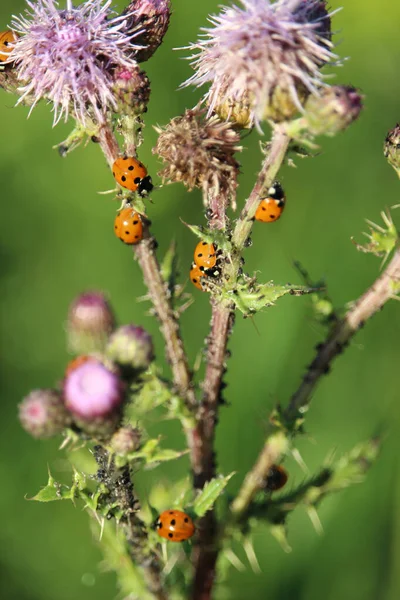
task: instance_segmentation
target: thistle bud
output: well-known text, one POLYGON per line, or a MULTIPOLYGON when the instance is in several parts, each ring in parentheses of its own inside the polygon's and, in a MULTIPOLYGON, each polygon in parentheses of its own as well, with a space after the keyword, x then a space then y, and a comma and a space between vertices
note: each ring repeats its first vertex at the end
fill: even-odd
POLYGON ((140 447, 141 437, 140 431, 138 428, 134 428, 129 425, 122 427, 115 432, 112 437, 110 443, 112 450, 117 454, 121 456, 126 456, 131 453, 136 451, 140 447))
POLYGON ((150 83, 148 78, 144 71, 140 71, 140 67, 136 66, 129 69, 123 67, 116 69, 113 75, 114 84, 113 88, 117 105, 117 112, 134 116, 139 116, 147 111, 147 106, 150 96, 150 83))
POLYGON ((51 389, 39 389, 31 392, 22 402, 19 406, 19 418, 23 428, 35 438, 46 438, 54 436, 61 432, 70 422, 71 419, 66 410, 60 394, 56 391, 51 389))
POLYGON ((64 381, 64 399, 66 407, 74 417, 74 421, 84 430, 91 434, 104 435, 111 434, 120 419, 120 411, 124 396, 124 386, 117 372, 113 371, 94 358, 77 367, 68 374, 64 381))
POLYGON ((348 86, 333 86, 322 89, 319 96, 310 95, 307 100, 305 107, 304 117, 307 123, 309 131, 314 135, 325 135, 332 136, 345 129, 354 121, 358 118, 362 108, 362 97, 354 87, 348 86))
POLYGON ((103 294, 99 292, 86 292, 77 297, 72 303, 69 310, 69 315, 67 323, 67 335, 69 351, 76 354, 84 354, 94 352, 101 352, 106 344, 108 338, 115 326, 115 321, 113 313, 107 300, 103 294))
POLYGON ((170 0, 132 0, 127 8, 124 10, 123 15, 127 16, 125 32, 130 33, 139 32, 135 37, 135 43, 141 44, 143 48, 135 52, 135 58, 138 63, 144 62, 150 58, 161 44, 164 36, 168 28, 171 13, 170 6, 170 0))
POLYGON ((121 366, 129 369, 140 370, 146 370, 154 358, 154 351, 152 339, 149 333, 141 327, 132 324, 120 327, 112 334, 106 348, 106 353, 109 359, 121 366))
POLYGON ((389 164, 393 167, 400 179, 400 126, 398 123, 393 129, 389 131, 386 137, 384 145, 384 155, 387 159, 389 164))

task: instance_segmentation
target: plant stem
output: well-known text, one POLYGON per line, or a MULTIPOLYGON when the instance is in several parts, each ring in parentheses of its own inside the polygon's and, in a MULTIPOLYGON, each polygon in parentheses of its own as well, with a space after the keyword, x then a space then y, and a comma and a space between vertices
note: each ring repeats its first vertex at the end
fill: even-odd
POLYGON ((120 524, 123 529, 129 552, 133 562, 140 568, 148 590, 156 600, 169 600, 164 588, 161 577, 161 567, 158 557, 154 551, 149 548, 147 533, 143 523, 137 514, 140 507, 138 500, 135 496, 129 466, 118 469, 107 451, 102 446, 95 446, 94 451, 94 456, 99 468, 97 475, 98 480, 102 482, 107 490, 112 503, 118 505, 122 512, 120 524))
POLYGON ((246 240, 250 234, 255 214, 263 193, 271 186, 277 175, 280 169, 284 159, 290 142, 290 138, 286 133, 282 126, 276 126, 273 135, 272 139, 267 149, 267 153, 256 182, 250 195, 237 221, 232 238, 232 243, 239 251, 243 249, 246 240))
MULTIPOLYGON (((178 393, 182 397, 190 411, 194 413, 197 407, 197 402, 192 385, 192 379, 180 332, 179 323, 170 301, 168 287, 161 276, 160 267, 155 254, 156 243, 149 233, 148 228, 144 227, 144 238, 141 243, 134 247, 134 251, 140 265, 157 317, 161 324, 161 330, 165 343, 167 359, 171 366, 173 381, 178 393)), ((185 433, 190 451, 191 466, 195 477, 201 472, 202 468, 201 446, 202 442, 196 428, 189 427, 184 424, 185 433)), ((99 130, 99 142, 110 168, 120 152, 115 136, 109 125, 105 124, 99 130)))
MULTIPOLYGON (((352 338, 376 312, 382 309, 386 302, 392 298, 399 292, 400 278, 400 249, 397 249, 392 259, 385 270, 365 293, 356 301, 343 318, 335 326, 324 342, 317 347, 317 354, 308 368, 301 384, 292 397, 284 415, 284 420, 291 422, 301 417, 311 400, 312 394, 321 377, 329 372, 331 364, 336 357, 344 351, 352 338)), ((271 466, 278 461, 287 450, 289 445, 288 435, 280 431, 267 439, 254 465, 247 475, 236 497, 231 506, 231 511, 235 519, 241 518, 246 512, 255 495, 261 488, 271 466)))

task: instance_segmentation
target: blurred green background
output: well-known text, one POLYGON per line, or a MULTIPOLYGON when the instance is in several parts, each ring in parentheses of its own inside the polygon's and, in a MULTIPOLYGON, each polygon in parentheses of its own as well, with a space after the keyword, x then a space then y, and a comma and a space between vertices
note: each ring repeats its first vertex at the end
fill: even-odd
MULTIPOLYGON (((100 572, 101 554, 90 537, 87 514, 69 504, 41 505, 25 501, 45 483, 48 463, 56 477, 63 477, 57 441, 36 442, 23 432, 16 419, 17 403, 31 388, 52 386, 60 377, 68 358, 65 348, 64 323, 70 301, 82 290, 97 289, 109 292, 120 322, 139 322, 154 334, 159 356, 164 352, 156 321, 146 314, 147 305, 136 300, 145 293, 140 272, 129 250, 117 241, 112 231, 116 206, 111 196, 98 196, 98 191, 110 189, 114 183, 97 146, 92 143, 62 160, 51 147, 64 139, 70 129, 64 124, 53 129, 49 107, 40 105, 26 121, 27 108, 13 108, 14 98, 1 91, 0 116, 3 141, 0 151, 1 188, 2 192, 0 254, 1 293, 0 510, 0 597, 9 600, 107 600, 116 597, 115 575, 100 572)), ((398 476, 400 307, 393 301, 365 327, 318 389, 308 419, 309 438, 298 442, 309 469, 316 469, 333 447, 340 455, 384 425, 388 432, 381 457, 365 483, 326 501, 319 512, 326 533, 318 538, 305 513, 298 512, 290 520, 289 540, 294 550, 287 556, 263 527, 254 540, 263 575, 230 571, 230 599, 309 600, 397 600, 400 595, 400 481, 398 476)), ((323 150, 315 159, 297 160, 297 169, 284 168, 282 179, 288 198, 285 216, 274 226, 255 224, 252 247, 246 253, 247 271, 259 270, 265 280, 300 281, 292 266, 293 258, 301 261, 315 278, 325 275, 336 306, 354 300, 372 281, 379 271, 379 259, 358 253, 349 238, 354 235, 361 242, 365 217, 379 222, 379 211, 400 202, 400 185, 381 153, 386 132, 400 119, 399 35, 400 5, 390 0, 332 0, 332 8, 345 7, 334 19, 339 55, 352 58, 337 70, 336 82, 357 85, 365 95, 365 109, 359 121, 338 138, 322 140, 323 150)), ((227 395, 230 405, 222 409, 217 444, 221 472, 237 471, 230 490, 234 491, 260 448, 269 411, 277 401, 287 402, 324 331, 313 320, 307 298, 287 298, 255 319, 258 332, 251 321, 238 318, 231 344, 227 395)), ((171 50, 195 39, 208 14, 217 10, 218 0, 174 0, 171 26, 162 47, 145 66, 153 85, 141 157, 154 177, 160 166, 150 151, 156 140, 153 124, 163 124, 197 102, 201 92, 176 89, 192 73, 183 53, 171 50)), ((195 240, 181 222, 204 222, 199 192, 188 193, 178 184, 157 191, 149 213, 163 254, 173 234, 180 248, 182 281, 186 280, 195 240)), ((183 329, 192 364, 202 346, 209 320, 208 296, 192 289, 196 301, 183 316, 183 329)), ((239 204, 247 196, 261 161, 257 135, 245 138, 239 204)), ((145 491, 155 479, 178 479, 188 471, 186 459, 137 478, 145 491)), ((5 25, 24 8, 23 0, 2 0, 0 22, 5 25)), ((168 446, 182 447, 183 440, 178 426, 161 426, 168 446)), ((304 476, 291 458, 287 462, 292 485, 304 476)))

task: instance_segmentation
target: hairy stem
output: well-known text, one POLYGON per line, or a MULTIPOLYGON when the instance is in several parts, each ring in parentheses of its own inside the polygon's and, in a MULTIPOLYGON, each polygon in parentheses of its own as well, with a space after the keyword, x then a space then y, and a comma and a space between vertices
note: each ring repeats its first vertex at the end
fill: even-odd
POLYGON ((169 600, 164 588, 161 576, 161 566, 157 555, 149 546, 147 533, 143 523, 138 516, 140 505, 135 495, 129 467, 128 466, 118 469, 107 451, 102 446, 96 446, 94 450, 94 456, 99 468, 97 475, 97 479, 102 482, 108 492, 112 504, 118 506, 122 511, 123 515, 120 520, 120 524, 124 532, 129 554, 136 565, 140 567, 148 590, 156 600, 169 600))
POLYGON ((290 142, 290 138, 281 126, 276 126, 274 132, 272 139, 267 149, 266 156, 256 182, 250 195, 237 221, 232 238, 232 243, 238 250, 242 250, 249 235, 250 234, 256 211, 263 193, 269 188, 275 179, 280 169, 284 159, 290 142))
MULTIPOLYGON (((329 372, 331 364, 336 357, 344 351, 352 338, 375 313, 382 309, 386 302, 392 298, 399 292, 400 280, 400 249, 397 249, 392 259, 385 270, 358 300, 353 305, 346 314, 334 327, 324 342, 318 346, 316 356, 308 368, 301 384, 292 397, 283 417, 290 422, 301 416, 311 400, 312 394, 321 377, 329 372)), ((235 519, 241 518, 246 512, 255 495, 261 488, 271 466, 278 461, 287 450, 289 445, 288 437, 282 432, 277 432, 267 439, 254 465, 246 477, 236 497, 231 506, 231 511, 235 519)))

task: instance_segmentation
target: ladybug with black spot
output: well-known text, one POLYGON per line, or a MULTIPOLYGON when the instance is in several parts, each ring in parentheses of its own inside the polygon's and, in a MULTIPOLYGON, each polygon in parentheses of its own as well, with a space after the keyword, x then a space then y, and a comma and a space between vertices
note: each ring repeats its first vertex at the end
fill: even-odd
POLYGON ((132 207, 128 205, 119 212, 116 217, 114 223, 114 227, 115 235, 123 242, 128 245, 134 245, 140 242, 143 237, 143 224, 140 215, 132 209, 132 207))
POLYGON ((275 182, 268 190, 268 194, 267 197, 262 199, 255 213, 255 220, 262 222, 275 222, 280 218, 285 207, 286 199, 284 191, 279 182, 275 182))
POLYGON ((137 158, 130 156, 118 157, 113 164, 112 171, 114 178, 120 186, 133 192, 137 192, 139 195, 144 196, 150 193, 153 189, 152 181, 145 166, 137 158))
POLYGON ((217 249, 215 245, 211 243, 204 241, 200 241, 197 245, 194 252, 194 260, 196 265, 203 271, 214 268, 217 262, 217 249))
POLYGON ((0 62, 4 62, 9 60, 12 52, 13 45, 17 40, 17 35, 9 29, 4 31, 0 32, 0 62))
POLYGON ((286 470, 280 465, 272 465, 269 470, 266 478, 264 487, 266 490, 271 492, 279 490, 285 486, 288 480, 288 474, 286 470))
POLYGON ((158 535, 172 542, 181 542, 187 540, 193 536, 195 532, 195 526, 190 516, 184 512, 179 510, 171 509, 162 512, 158 518, 156 525, 158 535))

